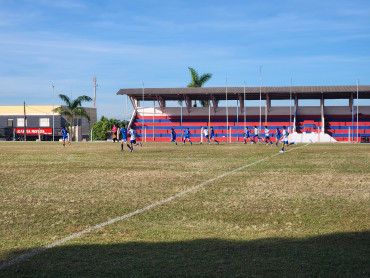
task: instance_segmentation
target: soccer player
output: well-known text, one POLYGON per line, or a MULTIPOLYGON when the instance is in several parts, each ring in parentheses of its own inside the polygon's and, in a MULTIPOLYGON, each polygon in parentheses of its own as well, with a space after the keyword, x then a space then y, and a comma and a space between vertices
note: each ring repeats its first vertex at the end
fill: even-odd
POLYGON ((259 139, 259 130, 255 125, 254 127, 254 133, 253 140, 252 140, 255 145, 256 141, 256 136, 258 141, 259 139))
POLYGON ((71 145, 71 143, 68 138, 68 132, 65 126, 64 126, 62 130, 61 131, 63 137, 62 141, 63 139, 63 147, 65 147, 65 141, 67 140, 70 147, 71 145))
POLYGON ((187 128, 184 133, 184 137, 183 144, 185 144, 186 138, 190 143, 192 146, 192 143, 190 139, 191 132, 190 132, 189 128, 187 128))
POLYGON ((245 128, 244 137, 244 144, 248 143, 246 141, 248 138, 251 142, 252 140, 250 136, 250 132, 248 128, 248 127, 245 128))
POLYGON ((267 146, 270 141, 271 146, 272 148, 273 144, 269 136, 269 128, 268 130, 267 126, 265 126, 265 141, 267 146))
POLYGON ((133 144, 139 145, 140 144, 142 147, 142 143, 138 143, 136 141, 137 132, 131 127, 129 131, 128 131, 130 135, 130 151, 133 152, 133 144))
POLYGON ((287 131, 285 126, 283 126, 282 139, 282 151, 281 149, 280 153, 284 153, 284 149, 285 145, 288 145, 288 140, 289 132, 287 131))
POLYGON ((219 143, 215 138, 215 136, 213 127, 210 127, 210 139, 217 143, 218 145, 219 143))
POLYGON ((124 124, 120 130, 121 135, 122 133, 121 146, 121 151, 123 151, 123 143, 126 143, 127 146, 130 150, 131 152, 131 148, 130 146, 127 142, 127 128, 126 130, 125 126, 124 124))
POLYGON ((116 139, 118 142, 117 135, 117 128, 115 124, 114 124, 111 132, 112 132, 113 143, 115 143, 116 139))
POLYGON ((277 126, 276 131, 276 137, 275 141, 276 139, 275 147, 278 147, 278 143, 280 140, 281 136, 281 132, 277 126))
POLYGON ((175 143, 177 147, 176 137, 176 133, 174 127, 172 127, 171 132, 171 142, 175 142, 175 143))
POLYGON ((208 144, 210 144, 209 133, 208 129, 207 128, 206 126, 203 131, 204 133, 204 135, 208 142, 208 144))

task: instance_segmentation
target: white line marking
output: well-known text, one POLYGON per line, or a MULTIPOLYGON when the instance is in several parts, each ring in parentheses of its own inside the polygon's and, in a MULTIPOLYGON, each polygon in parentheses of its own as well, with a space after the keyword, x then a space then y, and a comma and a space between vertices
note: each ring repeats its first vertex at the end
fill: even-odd
MULTIPOLYGON (((25 260, 34 256, 42 252, 62 244, 79 237, 85 234, 101 228, 114 223, 128 218, 169 202, 182 196, 186 194, 196 190, 214 181, 244 169, 250 167, 281 154, 279 152, 272 155, 230 171, 220 175, 216 177, 203 182, 184 191, 172 196, 154 203, 148 206, 143 208, 116 218, 111 219, 107 221, 88 228, 80 232, 75 233, 60 240, 47 245, 40 248, 34 249, 27 253, 20 255, 20 256, 1 265, 0 266, 0 270, 25 260)), ((300 148, 305 147, 310 144, 307 143, 306 145, 287 150, 287 152, 300 148)))

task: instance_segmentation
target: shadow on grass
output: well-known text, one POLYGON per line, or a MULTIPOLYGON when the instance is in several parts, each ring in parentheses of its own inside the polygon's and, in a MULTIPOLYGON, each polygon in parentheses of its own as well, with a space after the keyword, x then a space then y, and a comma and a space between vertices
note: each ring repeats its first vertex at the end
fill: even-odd
POLYGON ((99 245, 68 245, 54 248, 8 268, 0 271, 0 277, 216 277, 370 277, 370 253, 369 246, 370 232, 358 232, 356 233, 341 233, 302 239, 291 239, 273 238, 248 241, 235 241, 215 239, 203 239, 181 242, 167 242, 151 243, 135 242, 123 244, 99 245))

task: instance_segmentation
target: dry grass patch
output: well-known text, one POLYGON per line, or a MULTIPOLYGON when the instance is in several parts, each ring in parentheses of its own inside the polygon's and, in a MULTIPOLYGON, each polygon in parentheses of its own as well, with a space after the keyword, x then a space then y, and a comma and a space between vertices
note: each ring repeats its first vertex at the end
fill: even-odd
MULTIPOLYGON (((259 260, 251 264, 252 258, 246 257, 246 251, 254 253, 256 247, 279 253, 277 262, 294 261, 294 257, 304 256, 304 251, 317 244, 316 236, 342 234, 342 239, 351 240, 343 233, 358 233, 370 230, 369 207, 369 183, 370 173, 366 162, 370 157, 369 146, 337 144, 329 145, 312 145, 273 157, 279 149, 256 145, 229 144, 213 145, 197 145, 147 144, 142 148, 136 147, 134 153, 120 152, 119 144, 74 144, 70 147, 62 148, 60 144, 46 143, 0 143, 1 186, 0 199, 0 225, 5 228, 0 230, 0 261, 6 261, 33 248, 37 248, 84 229, 88 227, 128 213, 178 193, 217 176, 266 157, 269 159, 215 181, 196 191, 139 215, 100 229, 68 242, 65 246, 48 251, 48 256, 40 255, 37 260, 52 268, 55 277, 67 272, 72 276, 82 276, 74 262, 84 260, 82 268, 86 269, 106 259, 102 254, 109 256, 113 264, 105 266, 102 276, 114 276, 118 273, 129 273, 133 276, 146 276, 138 269, 147 269, 142 265, 151 265, 156 274, 155 260, 159 268, 164 267, 157 255, 169 260, 181 270, 182 276, 193 276, 198 273, 210 276, 217 265, 221 265, 219 276, 238 275, 259 273, 258 268, 252 273, 247 271, 257 264, 267 267, 259 260), (210 267, 200 263, 200 267, 208 270, 204 272, 181 255, 194 256, 195 249, 200 252, 196 257, 199 262, 209 263, 210 267), (135 267, 130 268, 119 263, 122 256, 135 267), (281 243, 283 239, 302 239, 302 246, 296 241, 281 243), (64 252, 64 263, 59 264, 60 257, 59 252, 64 252), (291 244, 297 247, 295 253, 289 253, 291 244), (174 257, 167 257, 171 249, 174 257), (66 271, 65 265, 75 273, 66 271)), ((9 269, 7 273, 24 275, 35 268, 35 263, 31 260, 9 269)), ((329 250, 336 244, 337 236, 333 236, 323 254, 332 256, 329 250)), ((308 259, 310 267, 303 268, 306 273, 320 275, 320 271, 314 273, 312 267, 318 263, 308 259)), ((343 252, 347 255, 357 253, 346 245, 343 252)), ((326 275, 334 272, 324 263, 326 275)), ((180 274, 171 268, 166 276, 180 274)), ((343 263, 340 255, 335 256, 336 263, 343 263)), ((262 258, 267 254, 262 251, 255 256, 262 258)), ((360 251, 358 241, 350 241, 360 251)), ((285 277, 287 273, 280 269, 277 273, 285 277)), ((41 268, 38 273, 42 275, 47 272, 41 268)), ((89 276, 97 276, 97 272, 91 271, 89 276)), ((360 235, 362 239, 368 237, 366 233, 360 235)))

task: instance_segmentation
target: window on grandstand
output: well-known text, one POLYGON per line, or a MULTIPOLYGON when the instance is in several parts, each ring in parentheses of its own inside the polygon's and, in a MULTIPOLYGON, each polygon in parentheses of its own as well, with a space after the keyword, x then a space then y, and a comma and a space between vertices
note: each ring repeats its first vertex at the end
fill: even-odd
MULTIPOLYGON (((24 127, 24 118, 17 118, 17 127, 24 127)), ((26 127, 27 125, 27 118, 26 120, 26 127)))
POLYGON ((39 121, 39 126, 42 127, 49 127, 50 125, 50 119, 48 118, 40 118, 39 121))
POLYGON ((86 119, 84 117, 82 120, 82 126, 86 126, 86 119))

